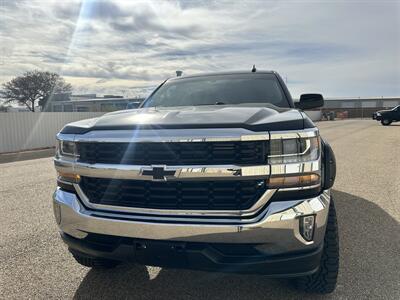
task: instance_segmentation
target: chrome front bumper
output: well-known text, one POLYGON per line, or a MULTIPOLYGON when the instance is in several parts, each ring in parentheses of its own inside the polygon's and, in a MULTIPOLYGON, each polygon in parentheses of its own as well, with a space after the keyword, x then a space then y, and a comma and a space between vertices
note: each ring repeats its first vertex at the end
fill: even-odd
POLYGON ((251 223, 240 222, 227 219, 224 223, 215 223, 211 218, 209 223, 205 223, 204 218, 200 224, 192 218, 175 218, 171 221, 160 219, 156 216, 146 219, 134 214, 102 212, 85 208, 75 194, 57 189, 53 196, 53 203, 55 216, 61 231, 75 238, 83 239, 90 233, 156 240, 215 243, 261 244, 260 248, 267 254, 279 254, 294 251, 312 249, 322 244, 324 236, 330 201, 330 191, 326 190, 319 196, 307 199, 270 202, 266 208, 261 212, 262 217, 251 223), (316 221, 313 241, 307 242, 299 233, 299 216, 316 214, 316 221))

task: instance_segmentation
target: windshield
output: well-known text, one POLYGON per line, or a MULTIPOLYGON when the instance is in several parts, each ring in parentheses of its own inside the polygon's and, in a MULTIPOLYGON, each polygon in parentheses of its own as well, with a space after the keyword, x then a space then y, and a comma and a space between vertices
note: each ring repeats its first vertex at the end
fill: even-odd
POLYGON ((257 74, 252 73, 248 74, 218 75, 195 77, 168 81, 152 94, 144 104, 144 107, 161 107, 184 106, 215 105, 231 105, 251 103, 271 104, 280 107, 290 107, 276 76, 273 74, 257 74))

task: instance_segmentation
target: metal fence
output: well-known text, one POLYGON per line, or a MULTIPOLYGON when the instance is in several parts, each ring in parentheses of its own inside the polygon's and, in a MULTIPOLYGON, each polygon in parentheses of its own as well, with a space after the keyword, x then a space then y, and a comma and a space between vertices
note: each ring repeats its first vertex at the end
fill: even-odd
POLYGON ((100 116, 105 113, 99 112, 79 112, 67 113, 45 112, 41 113, 21 112, 15 113, 0 113, 0 153, 14 152, 28 150, 50 147, 55 146, 55 136, 61 129, 64 125, 71 122, 100 116))
POLYGON ((337 116, 339 115, 343 115, 344 112, 347 118, 357 118, 368 119, 372 118, 373 113, 380 110, 387 109, 387 108, 382 107, 366 108, 362 107, 359 107, 355 108, 324 108, 322 112, 327 113, 334 112, 337 116))

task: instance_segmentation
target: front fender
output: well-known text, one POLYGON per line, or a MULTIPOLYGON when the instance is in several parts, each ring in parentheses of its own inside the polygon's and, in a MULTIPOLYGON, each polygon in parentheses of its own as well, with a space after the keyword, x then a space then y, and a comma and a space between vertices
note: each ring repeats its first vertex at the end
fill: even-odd
POLYGON ((336 175, 336 159, 333 151, 331 147, 328 142, 321 138, 322 150, 322 175, 323 173, 322 182, 323 190, 328 189, 330 189, 333 185, 335 181, 336 175))

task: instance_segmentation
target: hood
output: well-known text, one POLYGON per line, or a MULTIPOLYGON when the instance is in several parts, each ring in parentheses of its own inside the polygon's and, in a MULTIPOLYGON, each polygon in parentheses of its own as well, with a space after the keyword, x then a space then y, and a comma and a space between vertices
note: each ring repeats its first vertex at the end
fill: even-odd
POLYGON ((393 110, 380 110, 378 111, 374 112, 376 113, 383 113, 390 112, 393 110))
POLYGON ((304 123, 303 116, 298 110, 289 108, 285 109, 279 108, 232 106, 216 106, 200 106, 184 107, 162 108, 146 108, 113 112, 98 118, 71 123, 64 127, 61 133, 82 133, 94 130, 109 130, 128 129, 173 128, 177 129, 190 128, 243 128, 255 131, 282 130, 295 130, 304 128, 304 123))

